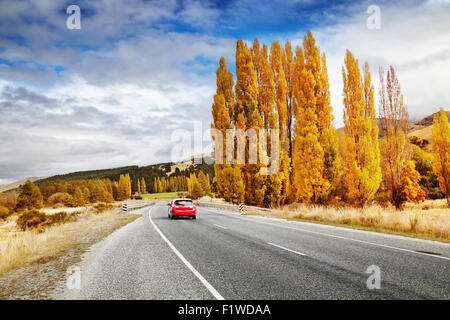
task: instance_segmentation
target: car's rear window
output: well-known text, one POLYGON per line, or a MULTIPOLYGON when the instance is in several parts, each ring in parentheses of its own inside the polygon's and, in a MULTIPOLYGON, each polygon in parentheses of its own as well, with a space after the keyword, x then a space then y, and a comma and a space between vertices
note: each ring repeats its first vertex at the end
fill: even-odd
POLYGON ((176 200, 175 203, 177 205, 183 206, 187 206, 192 205, 192 201, 188 200, 176 200))

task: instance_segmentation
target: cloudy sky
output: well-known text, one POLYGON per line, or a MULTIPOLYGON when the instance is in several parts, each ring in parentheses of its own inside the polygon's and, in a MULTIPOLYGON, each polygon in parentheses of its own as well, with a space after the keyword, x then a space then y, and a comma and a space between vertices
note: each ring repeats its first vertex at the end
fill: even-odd
MULTIPOLYGON (((132 165, 146 165, 171 160, 174 147, 179 141, 172 139, 172 132, 192 132, 198 120, 206 131, 211 121, 211 105, 215 87, 215 74, 220 56, 224 56, 230 68, 234 72, 234 51, 237 38, 251 43, 255 37, 268 44, 275 40, 284 43, 288 38, 295 45, 300 44, 306 31, 311 30, 322 50, 326 53, 336 128, 342 126, 342 79, 341 70, 346 48, 350 49, 361 62, 369 61, 375 84, 379 67, 392 65, 396 68, 411 118, 418 119, 443 107, 450 110, 450 0, 429 0, 349 1, 307 0, 183 1, 112 0, 80 1, 42 0, 14 1, 0 0, 0 184, 27 177, 132 165), (70 30, 66 27, 67 7, 73 3, 81 8, 81 30, 70 30), (369 29, 366 22, 369 15, 366 8, 376 4, 381 10, 381 29, 369 29)), ((205 141, 204 147, 207 151, 209 143, 205 141)))

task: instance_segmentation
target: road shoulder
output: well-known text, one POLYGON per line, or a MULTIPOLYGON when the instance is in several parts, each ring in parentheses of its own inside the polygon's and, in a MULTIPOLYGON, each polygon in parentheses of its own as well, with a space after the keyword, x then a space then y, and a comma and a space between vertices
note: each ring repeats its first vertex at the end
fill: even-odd
POLYGON ((12 270, 0 278, 0 299, 51 299, 53 290, 57 287, 66 274, 69 267, 81 260, 81 256, 94 244, 100 241, 121 227, 139 218, 139 215, 135 215, 112 213, 106 213, 84 220, 62 225, 62 231, 67 233, 58 234, 57 238, 51 240, 56 245, 61 244, 56 250, 47 253, 46 248, 37 245, 35 249, 39 256, 38 260, 31 257, 30 263, 18 268, 12 270))

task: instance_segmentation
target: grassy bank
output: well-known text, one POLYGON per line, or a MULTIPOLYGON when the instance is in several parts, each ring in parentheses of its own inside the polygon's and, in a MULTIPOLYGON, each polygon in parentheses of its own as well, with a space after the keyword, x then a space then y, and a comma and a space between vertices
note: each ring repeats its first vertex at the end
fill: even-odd
POLYGON ((328 207, 315 205, 294 204, 269 212, 258 211, 252 210, 247 213, 250 214, 294 220, 321 223, 367 230, 408 236, 434 240, 445 242, 450 242, 450 212, 443 201, 437 200, 426 202, 420 205, 407 204, 404 211, 397 211, 391 208, 384 208, 376 205, 363 208, 339 207, 328 207))
POLYGON ((178 192, 167 192, 163 193, 156 193, 146 194, 142 194, 143 199, 147 200, 150 199, 171 199, 178 198, 178 192))

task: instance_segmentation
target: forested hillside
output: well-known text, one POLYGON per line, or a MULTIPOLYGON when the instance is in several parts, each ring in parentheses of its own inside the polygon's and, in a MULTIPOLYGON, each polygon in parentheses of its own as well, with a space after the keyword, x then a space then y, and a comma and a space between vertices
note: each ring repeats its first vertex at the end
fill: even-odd
POLYGON ((212 178, 214 177, 214 170, 213 165, 203 164, 195 164, 191 163, 186 169, 181 170, 177 168, 174 170, 171 169, 176 165, 170 162, 138 167, 140 166, 130 166, 117 168, 96 170, 84 171, 75 172, 61 175, 57 175, 42 179, 35 182, 36 185, 41 185, 46 182, 65 181, 91 180, 96 179, 108 179, 112 181, 119 181, 120 175, 129 174, 131 179, 131 187, 133 193, 137 191, 137 182, 144 179, 147 185, 147 191, 151 193, 155 192, 153 182, 155 178, 168 178, 172 176, 184 176, 188 177, 193 173, 198 174, 200 170, 207 174, 212 178))

